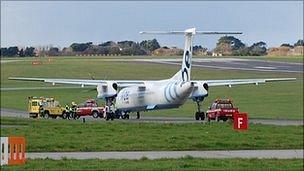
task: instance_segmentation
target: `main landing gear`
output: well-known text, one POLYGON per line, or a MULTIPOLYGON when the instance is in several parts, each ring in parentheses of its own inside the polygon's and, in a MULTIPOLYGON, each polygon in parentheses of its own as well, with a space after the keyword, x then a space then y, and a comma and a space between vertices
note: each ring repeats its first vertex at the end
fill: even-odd
POLYGON ((136 119, 140 119, 140 112, 138 110, 136 119))
POLYGON ((205 118, 205 114, 202 110, 201 112, 201 102, 204 100, 202 99, 195 99, 195 100, 197 104, 197 112, 195 114, 195 119, 197 120, 201 120, 199 119, 204 120, 205 118))

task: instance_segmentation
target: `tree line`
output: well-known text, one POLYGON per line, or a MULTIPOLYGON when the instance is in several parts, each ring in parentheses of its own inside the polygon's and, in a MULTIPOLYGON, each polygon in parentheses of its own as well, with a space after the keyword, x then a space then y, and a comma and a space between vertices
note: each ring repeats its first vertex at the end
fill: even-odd
MULTIPOLYGON (((69 47, 65 47, 61 49, 57 47, 32 47, 18 48, 17 46, 9 47, 1 47, 1 57, 14 57, 37 56, 63 56, 86 55, 151 55, 156 54, 153 52, 169 52, 175 55, 179 55, 183 50, 173 47, 173 51, 168 51, 169 48, 165 46, 161 47, 159 43, 155 38, 151 40, 145 40, 140 42, 128 41, 130 40, 116 42, 110 41, 95 45, 91 42, 81 43, 72 43, 69 47)), ((223 55, 246 56, 259 56, 267 54, 267 44, 261 41, 254 43, 250 46, 245 45, 242 41, 232 36, 224 36, 219 39, 213 52, 215 53, 219 53, 223 55)), ((208 49, 199 45, 193 46, 193 53, 196 55, 210 55, 211 53, 208 49)), ((292 45, 284 43, 280 46, 284 46, 292 48, 298 46, 303 46, 304 44, 303 40, 299 40, 292 45)))
POLYGON ((14 47, 7 47, 9 48, 4 47, 2 48, 1 46, 1 58, 2 56, 9 57, 15 57, 19 56, 20 57, 31 56, 35 56, 35 48, 33 47, 28 47, 19 49, 17 46, 12 46, 14 47))
MULTIPOLYGON (((215 49, 214 50, 215 53, 219 53, 223 55, 242 56, 262 56, 267 54, 267 45, 266 43, 262 41, 254 43, 250 46, 246 46, 242 41, 232 36, 224 36, 219 39, 215 49)), ((304 46, 304 43, 302 39, 301 39, 292 45, 284 43, 280 46, 283 47, 288 47, 293 48, 297 46, 304 46)))

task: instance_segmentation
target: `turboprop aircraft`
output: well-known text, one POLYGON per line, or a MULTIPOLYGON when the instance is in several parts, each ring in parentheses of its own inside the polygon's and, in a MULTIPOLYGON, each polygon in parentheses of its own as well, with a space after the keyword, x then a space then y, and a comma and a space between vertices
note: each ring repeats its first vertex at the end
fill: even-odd
POLYGON ((208 94, 209 87, 218 86, 228 86, 246 84, 256 84, 274 81, 282 81, 293 80, 296 78, 277 78, 255 79, 240 79, 218 80, 191 80, 192 50, 193 39, 195 35, 200 34, 204 35, 221 34, 227 35, 228 34, 242 34, 239 32, 206 32, 198 31, 194 28, 191 28, 184 31, 155 32, 139 32, 142 34, 180 34, 185 36, 185 44, 181 69, 169 79, 161 80, 101 80, 68 79, 46 78, 34 78, 12 77, 8 79, 16 80, 43 81, 55 85, 56 83, 81 85, 83 87, 88 85, 97 87, 97 98, 105 99, 107 104, 115 104, 116 113, 129 117, 128 113, 133 112, 137 112, 137 118, 139 118, 139 112, 144 111, 164 109, 177 108, 184 104, 186 100, 191 99, 197 103, 197 111, 195 114, 195 120, 204 120, 205 116, 204 112, 201 109, 201 103, 208 94))

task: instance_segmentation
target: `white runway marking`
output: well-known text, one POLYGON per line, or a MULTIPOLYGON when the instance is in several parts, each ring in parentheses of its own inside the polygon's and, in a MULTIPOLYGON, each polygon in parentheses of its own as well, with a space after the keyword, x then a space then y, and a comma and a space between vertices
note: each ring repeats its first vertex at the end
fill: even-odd
POLYGON ((25 61, 23 60, 0 60, 1 62, 1 64, 14 62, 25 61))
POLYGON ((276 67, 255 67, 253 68, 262 69, 276 69, 276 67))

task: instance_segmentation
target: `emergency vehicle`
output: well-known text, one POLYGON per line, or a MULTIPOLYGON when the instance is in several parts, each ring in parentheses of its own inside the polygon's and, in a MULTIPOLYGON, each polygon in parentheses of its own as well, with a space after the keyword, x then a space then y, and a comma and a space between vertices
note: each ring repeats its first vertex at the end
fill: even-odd
POLYGON ((55 98, 35 97, 28 97, 28 107, 29 117, 35 118, 40 117, 48 118, 52 118, 54 119, 58 117, 58 116, 63 118, 64 119, 68 118, 67 117, 67 113, 65 108, 60 106, 59 102, 54 99, 55 98))
POLYGON ((89 99, 84 102, 84 103, 77 105, 75 115, 74 113, 74 118, 80 118, 82 116, 93 116, 94 118, 103 117, 104 109, 103 107, 98 107, 98 106, 97 102, 93 99, 89 99))
POLYGON ((232 100, 228 99, 216 99, 212 104, 210 108, 209 106, 209 110, 206 111, 206 116, 208 120, 208 121, 213 120, 219 121, 222 120, 225 122, 226 121, 229 119, 233 119, 233 115, 236 113, 239 113, 239 109, 234 107, 232 103, 232 100))

